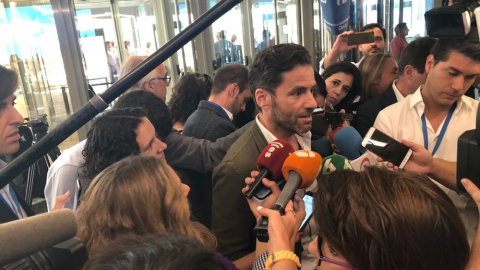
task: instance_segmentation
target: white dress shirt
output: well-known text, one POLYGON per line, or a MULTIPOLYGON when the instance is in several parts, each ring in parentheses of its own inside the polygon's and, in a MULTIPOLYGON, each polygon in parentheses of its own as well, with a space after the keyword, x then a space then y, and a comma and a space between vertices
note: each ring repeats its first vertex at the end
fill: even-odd
POLYGON ((392 88, 394 92, 395 96, 397 100, 397 102, 403 100, 405 98, 401 93, 396 86, 396 84, 397 80, 395 80, 392 85, 392 88))
MULTIPOLYGON (((408 96, 404 99, 386 108, 379 113, 373 126, 399 141, 403 139, 409 140, 421 145, 424 145, 421 116, 423 115, 425 106, 421 94, 422 85, 414 94, 408 96)), ((456 108, 449 123, 442 141, 437 150, 434 157, 455 163, 457 159, 457 146, 459 136, 468 130, 475 129, 476 114, 479 102, 465 95, 458 99, 456 108)), ((440 186, 455 204, 466 227, 468 238, 471 244, 475 236, 478 223, 478 211, 474 202, 469 196, 460 195, 435 181, 434 182, 440 186)), ((445 121, 445 119, 435 132, 428 120, 426 119, 428 138, 428 149, 431 154, 438 139, 445 121)))
POLYGON ((84 164, 84 158, 82 154, 86 141, 85 139, 79 143, 64 151, 52 164, 47 173, 46 185, 44 190, 48 211, 51 211, 55 204, 57 197, 64 194, 68 191, 70 191, 70 197, 66 202, 64 207, 67 208, 74 209, 74 200, 77 189, 78 170, 84 164))

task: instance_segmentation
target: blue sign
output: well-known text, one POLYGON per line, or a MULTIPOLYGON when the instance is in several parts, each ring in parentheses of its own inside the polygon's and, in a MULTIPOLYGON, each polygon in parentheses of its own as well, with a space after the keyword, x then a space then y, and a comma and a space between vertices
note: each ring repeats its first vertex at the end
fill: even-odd
POLYGON ((348 29, 348 25, 350 8, 351 0, 321 0, 321 9, 327 31, 334 35, 337 35, 342 33, 348 29))

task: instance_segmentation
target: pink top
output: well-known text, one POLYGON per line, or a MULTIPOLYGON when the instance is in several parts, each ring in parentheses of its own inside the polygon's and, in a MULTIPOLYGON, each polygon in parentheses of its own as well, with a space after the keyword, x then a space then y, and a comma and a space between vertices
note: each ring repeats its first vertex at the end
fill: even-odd
POLYGON ((397 35, 391 40, 390 47, 390 54, 398 61, 403 51, 406 47, 408 44, 405 38, 397 35))

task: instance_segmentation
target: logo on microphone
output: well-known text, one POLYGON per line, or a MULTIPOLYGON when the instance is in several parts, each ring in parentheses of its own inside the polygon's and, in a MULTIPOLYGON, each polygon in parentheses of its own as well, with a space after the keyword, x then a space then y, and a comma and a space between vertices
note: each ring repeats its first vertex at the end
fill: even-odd
POLYGON ((271 146, 265 154, 266 159, 267 158, 271 157, 273 152, 277 149, 282 148, 284 148, 284 145, 281 143, 277 141, 275 141, 270 144, 271 146))

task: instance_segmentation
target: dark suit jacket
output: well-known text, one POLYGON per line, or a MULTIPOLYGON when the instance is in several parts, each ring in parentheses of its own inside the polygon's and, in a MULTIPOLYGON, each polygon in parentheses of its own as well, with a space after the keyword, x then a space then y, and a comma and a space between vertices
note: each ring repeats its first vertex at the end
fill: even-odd
MULTIPOLYGON (((5 223, 12 221, 19 219, 18 218, 8 205, 6 205, 1 199, 0 202, 0 224, 5 223)), ((34 214, 33 212, 28 205, 21 195, 16 192, 14 188, 15 193, 20 204, 23 209, 28 216, 33 216, 34 214)), ((0 170, 3 169, 6 165, 6 163, 0 160, 0 170)))
POLYGON ((235 131, 236 129, 235 125, 231 122, 226 113, 219 105, 215 105, 208 101, 202 100, 199 104, 197 110, 190 115, 184 125, 183 134, 189 136, 202 139, 206 139, 211 141, 215 141, 219 138, 224 137, 235 131))
MULTIPOLYGON (((11 210, 11 208, 0 200, 0 224, 5 223, 12 221, 18 220, 18 218, 15 213, 11 210)), ((33 216, 34 214, 33 212, 27 204, 23 197, 15 191, 15 193, 20 204, 23 209, 28 216, 33 216)))
MULTIPOLYGON (((228 135, 236 130, 235 125, 231 122, 226 113, 219 105, 204 100, 199 103, 198 108, 187 120, 184 127, 183 134, 192 137, 214 141, 228 135)), ((212 184, 211 186, 212 173, 203 174, 192 170, 180 169, 175 168, 183 183, 190 187, 190 191, 188 197, 193 217, 208 228, 211 228, 212 208, 212 184)))
POLYGON ((361 136, 364 137, 368 131, 370 127, 372 127, 379 112, 385 108, 397 102, 397 100, 394 92, 392 86, 381 94, 368 100, 359 106, 357 112, 357 122, 355 127, 361 136))
POLYGON ((245 177, 249 176, 251 171, 256 169, 256 161, 261 152, 268 144, 255 120, 249 129, 231 146, 222 162, 216 167, 213 173, 213 203, 212 226, 213 231, 218 241, 218 251, 232 261, 240 258, 254 251, 256 242, 255 237, 254 228, 256 221, 241 190, 245 185, 245 177))

